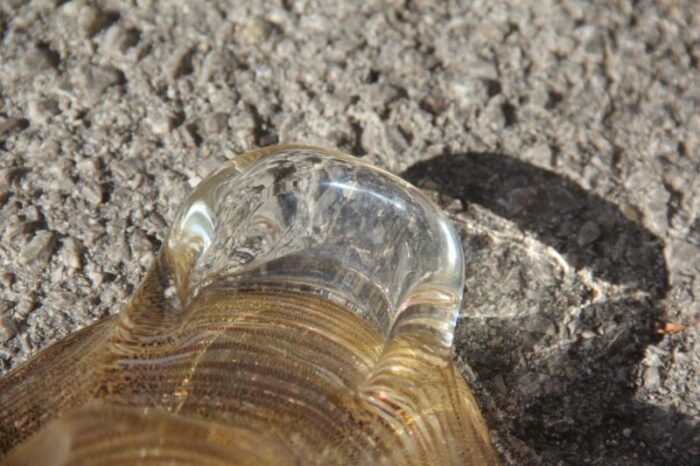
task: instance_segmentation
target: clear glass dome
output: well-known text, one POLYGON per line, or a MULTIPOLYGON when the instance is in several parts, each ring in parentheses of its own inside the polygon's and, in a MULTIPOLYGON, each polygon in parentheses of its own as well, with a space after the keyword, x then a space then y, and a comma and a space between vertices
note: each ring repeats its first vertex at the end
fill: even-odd
POLYGON ((242 282, 274 282, 279 286, 304 286, 338 300, 346 300, 385 337, 404 327, 433 334, 437 352, 449 348, 463 290, 463 262, 461 244, 448 218, 419 190, 396 176, 344 154, 317 148, 300 146, 279 146, 242 155, 201 183, 180 210, 165 242, 165 258, 173 268, 181 308, 211 282, 224 280, 242 282))

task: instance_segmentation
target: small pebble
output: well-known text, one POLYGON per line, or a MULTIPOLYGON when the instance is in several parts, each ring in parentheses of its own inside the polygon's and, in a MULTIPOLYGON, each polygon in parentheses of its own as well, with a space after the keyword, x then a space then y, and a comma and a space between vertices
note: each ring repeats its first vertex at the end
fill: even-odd
POLYGON ((39 123, 45 123, 52 117, 60 113, 59 103, 53 99, 38 99, 30 102, 27 113, 30 120, 39 123))
POLYGON ((24 118, 18 118, 12 117, 4 120, 0 120, 0 137, 13 132, 18 132, 23 130, 27 128, 29 124, 28 120, 24 118))
POLYGON ((258 19, 250 19, 238 29, 238 37, 241 43, 249 45, 252 45, 260 43, 267 39, 270 34, 272 29, 271 24, 266 21, 258 19))
POLYGON ((19 256, 19 263, 22 265, 29 265, 35 263, 47 263, 53 254, 56 241, 54 234, 51 231, 41 230, 36 232, 32 240, 21 249, 19 256))
POLYGON ((0 316, 0 342, 4 343, 11 339, 15 336, 16 330, 16 326, 13 320, 8 316, 0 316))
POLYGON ((76 87, 82 89, 87 93, 89 97, 96 98, 100 96, 107 88, 125 83, 125 76, 121 71, 113 67, 102 67, 87 65, 82 65, 77 70, 73 77, 73 82, 76 87))
POLYGON ((135 28, 125 28, 115 25, 108 30, 105 37, 104 45, 105 49, 124 53, 136 45, 137 45, 141 37, 141 32, 135 28))
POLYGON ((1 274, 0 275, 0 283, 4 286, 9 288, 15 281, 15 275, 9 272, 5 272, 1 274))
POLYGON ((193 67, 192 59, 195 51, 195 49, 190 47, 184 47, 177 50, 166 65, 165 68, 166 76, 170 79, 174 80, 192 73, 193 67))
POLYGON ((16 176, 17 170, 6 168, 4 169, 0 169, 0 189, 7 189, 10 185, 16 176))
POLYGON ((577 242, 580 247, 586 246, 592 243, 600 237, 601 233, 599 226, 595 222, 587 221, 578 232, 577 242))
POLYGON ((660 382, 660 377, 658 369, 655 367, 648 367, 644 372, 644 377, 643 375, 644 382, 644 386, 648 389, 652 390, 658 387, 660 382))
POLYGON ((19 301, 15 306, 15 315, 23 319, 31 312, 35 309, 37 304, 35 298, 30 295, 19 301))
POLYGON ((28 74, 38 73, 38 72, 52 68, 56 66, 60 60, 57 54, 46 48, 33 47, 23 57, 22 63, 24 71, 28 74))
POLYGON ((154 110, 148 118, 152 131, 158 135, 166 135, 181 124, 184 118, 182 114, 178 111, 170 109, 161 109, 159 110, 154 110))
POLYGON ((102 186, 96 182, 92 181, 81 184, 81 193, 86 201, 92 205, 99 205, 103 203, 104 199, 104 190, 102 186))
POLYGON ((95 268, 91 268, 87 270, 87 275, 90 280, 93 287, 99 287, 104 282, 105 278, 105 274, 94 269, 95 268))
POLYGON ((641 216, 637 207, 629 203, 623 203, 620 208, 621 211, 626 219, 631 222, 639 223, 641 216))
POLYGON ((81 176, 88 180, 95 177, 99 176, 101 163, 99 157, 91 157, 82 160, 76 163, 76 167, 81 176))
POLYGON ((221 132, 227 125, 228 115, 222 112, 218 112, 208 116, 204 121, 204 129, 207 134, 215 134, 221 132))
POLYGON ((92 37, 119 19, 119 15, 117 12, 101 10, 103 9, 86 6, 81 9, 79 16, 78 22, 84 34, 88 37, 92 37))
POLYGON ((61 252, 61 258, 63 263, 69 268, 75 271, 81 270, 82 265, 82 256, 80 243, 75 239, 70 237, 63 241, 63 246, 61 252))

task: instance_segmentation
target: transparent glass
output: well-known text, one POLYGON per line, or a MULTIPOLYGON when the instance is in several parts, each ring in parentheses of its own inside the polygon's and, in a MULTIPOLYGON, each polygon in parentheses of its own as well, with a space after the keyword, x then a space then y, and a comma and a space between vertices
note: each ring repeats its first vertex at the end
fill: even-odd
POLYGON ((462 297, 464 267, 460 242, 447 217, 418 190, 399 178, 359 160, 334 151, 304 146, 280 146, 244 153, 200 183, 181 208, 151 269, 123 312, 79 332, 27 362, 0 381, 0 442, 7 464, 151 464, 273 464, 454 465, 498 463, 474 399, 451 361, 453 331, 462 297))

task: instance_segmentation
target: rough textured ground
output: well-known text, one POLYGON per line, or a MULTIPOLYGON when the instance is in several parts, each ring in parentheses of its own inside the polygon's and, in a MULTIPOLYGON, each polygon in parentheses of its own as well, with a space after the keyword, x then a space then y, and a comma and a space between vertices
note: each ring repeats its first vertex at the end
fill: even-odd
POLYGON ((0 364, 4 372, 61 337, 104 315, 118 311, 148 267, 179 201, 210 170, 242 150, 278 142, 318 143, 354 153, 404 176, 427 191, 450 212, 462 235, 468 262, 468 293, 456 342, 460 367, 476 391, 505 464, 700 464, 700 14, 695 1, 529 2, 357 2, 154 2, 138 0, 104 3, 4 0, 0 2, 0 364))

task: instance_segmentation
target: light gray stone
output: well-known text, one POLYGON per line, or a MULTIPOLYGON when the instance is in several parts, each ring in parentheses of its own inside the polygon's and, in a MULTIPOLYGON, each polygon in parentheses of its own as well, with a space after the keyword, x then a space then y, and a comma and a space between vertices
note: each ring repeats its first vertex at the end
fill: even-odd
POLYGON ((10 317, 4 315, 0 315, 0 342, 4 343, 11 339, 15 336, 16 332, 16 326, 10 317))
POLYGON ((48 262, 54 252, 56 241, 54 233, 44 230, 36 231, 33 237, 21 250, 17 259, 21 265, 36 267, 48 262))
POLYGON ((82 247, 79 242, 80 241, 70 237, 63 240, 62 244, 61 255, 62 262, 71 270, 78 271, 81 269, 83 263, 82 254, 82 247))
POLYGON ((60 113, 59 103, 56 100, 48 98, 49 99, 40 98, 42 99, 33 100, 29 105, 27 115, 31 121, 41 124, 47 123, 50 119, 52 117, 60 113))
POLYGON ((658 368, 653 366, 647 368, 644 372, 644 384, 647 389, 651 390, 655 389, 659 386, 660 382, 660 377, 658 368))
POLYGON ((110 87, 119 85, 125 83, 125 76, 121 71, 111 66, 101 67, 103 66, 83 65, 78 67, 73 77, 73 82, 77 89, 86 96, 85 104, 94 104, 99 97, 110 87))
POLYGON ((601 233, 600 229, 597 223, 591 221, 587 221, 582 227, 579 231, 577 238, 577 242, 579 246, 586 246, 592 243, 600 237, 601 233))
POLYGON ((57 54, 47 47, 32 47, 24 54, 22 63, 24 70, 28 75, 50 69, 58 65, 60 58, 57 54))

